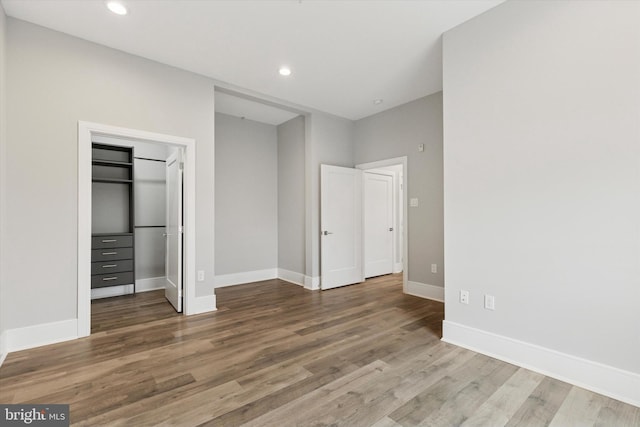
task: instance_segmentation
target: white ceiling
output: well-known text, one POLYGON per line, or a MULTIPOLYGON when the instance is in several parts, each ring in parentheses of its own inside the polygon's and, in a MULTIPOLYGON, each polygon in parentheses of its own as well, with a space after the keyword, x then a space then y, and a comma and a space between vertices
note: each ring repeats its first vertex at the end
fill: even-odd
POLYGON ((499 4, 504 0, 381 0, 373 1, 315 0, 123 0, 130 13, 125 16, 118 16, 108 11, 103 0, 49 0, 45 1, 1 0, 7 15, 34 23, 124 51, 204 75, 225 83, 288 102, 355 120, 438 91, 442 89, 441 33, 499 4), (289 65, 294 73, 287 79, 276 72, 282 64, 289 65), (372 104, 377 97, 385 101, 379 105, 372 104))

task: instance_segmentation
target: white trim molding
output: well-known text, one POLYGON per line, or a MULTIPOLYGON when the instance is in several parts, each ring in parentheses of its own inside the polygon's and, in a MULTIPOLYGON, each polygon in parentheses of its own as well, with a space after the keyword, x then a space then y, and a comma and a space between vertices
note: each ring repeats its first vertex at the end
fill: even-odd
POLYGON ((427 299, 434 300, 440 302, 444 302, 444 288, 428 284, 417 282, 412 281, 408 281, 404 292, 407 294, 427 299))
POLYGON ((403 262, 398 262, 400 263, 395 262, 397 263, 394 263, 393 273, 396 274, 403 272, 403 268, 404 266, 403 262))
POLYGON ((320 276, 310 277, 312 276, 306 276, 305 274, 304 279, 304 285, 305 289, 312 290, 319 290, 320 288, 320 276))
MULTIPOLYGON (((78 265, 77 270, 78 284, 78 302, 77 337, 90 336, 91 293, 90 284, 91 215, 91 153, 92 136, 99 135, 124 139, 159 143, 177 146, 184 149, 184 245, 184 313, 188 315, 195 314, 196 294, 196 272, 195 259, 196 237, 195 204, 196 178, 196 141, 193 139, 113 126, 103 124, 79 121, 78 126, 78 265)), ((127 145, 125 140, 121 145, 127 145)))
POLYGON ((640 375, 635 373, 540 346, 453 322, 444 320, 443 325, 443 341, 469 349, 506 362, 549 376, 635 406, 640 406, 640 375))
MULTIPOLYGON (((91 290, 91 299, 98 299, 133 294, 133 285, 121 285, 119 286, 114 286, 92 289, 91 290)), ((135 282, 135 287, 136 293, 148 292, 156 290, 165 289, 166 281, 166 277, 156 277, 152 278, 138 279, 135 282)))
POLYGON ((271 268, 262 270, 244 272, 215 276, 214 283, 216 288, 248 283, 266 280, 269 280, 278 278, 278 268, 271 268))
POLYGON ((70 319, 68 320, 60 321, 41 324, 20 328, 5 330, 5 349, 7 353, 56 343, 71 340, 78 338, 78 319, 70 319))
POLYGON ((166 289, 165 288, 167 281, 166 276, 160 276, 162 277, 157 277, 140 279, 136 279, 135 284, 136 282, 136 292, 145 292, 162 289, 166 289))
POLYGON ((305 275, 301 273, 294 272, 289 270, 278 268, 278 272, 277 277, 282 280, 304 287, 305 275))
POLYGON ((189 314, 193 315, 197 314, 206 313, 212 312, 217 310, 216 299, 216 295, 204 295, 206 296, 196 297, 194 301, 192 310, 189 314))
POLYGON ((91 289, 91 300, 97 299, 108 298, 112 297, 128 295, 133 294, 133 285, 129 284, 129 285, 112 286, 100 288, 91 289))
POLYGON ((7 340, 5 331, 1 331, 3 332, 0 332, 0 368, 7 356, 8 352, 6 344, 6 340, 7 340))

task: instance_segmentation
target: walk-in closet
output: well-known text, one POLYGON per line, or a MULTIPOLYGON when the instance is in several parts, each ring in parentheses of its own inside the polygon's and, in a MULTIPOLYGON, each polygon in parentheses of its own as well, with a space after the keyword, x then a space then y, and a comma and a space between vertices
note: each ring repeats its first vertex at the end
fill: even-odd
MULTIPOLYGON (((106 136, 94 136, 92 140, 92 207, 91 300, 129 295, 134 296, 142 292, 165 289, 167 282, 167 266, 169 262, 167 255, 168 234, 167 223, 167 195, 182 193, 167 187, 167 158, 175 163, 177 148, 164 144, 125 140, 106 136)), ((173 186, 183 184, 170 180, 173 186)), ((120 300, 114 298, 113 302, 116 306, 120 300)))

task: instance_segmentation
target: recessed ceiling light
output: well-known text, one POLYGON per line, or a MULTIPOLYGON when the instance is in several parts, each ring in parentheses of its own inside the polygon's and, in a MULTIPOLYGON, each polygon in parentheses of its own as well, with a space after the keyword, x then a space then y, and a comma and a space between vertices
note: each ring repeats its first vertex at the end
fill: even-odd
POLYGON ((121 3, 117 1, 108 1, 106 4, 108 9, 112 12, 118 15, 126 15, 128 11, 126 7, 121 3))
POLYGON ((290 68, 285 66, 281 66, 279 70, 279 74, 283 76, 290 76, 291 74, 292 73, 290 68))
POLYGON ((374 99, 373 102, 374 105, 379 105, 383 103, 383 99, 374 99))

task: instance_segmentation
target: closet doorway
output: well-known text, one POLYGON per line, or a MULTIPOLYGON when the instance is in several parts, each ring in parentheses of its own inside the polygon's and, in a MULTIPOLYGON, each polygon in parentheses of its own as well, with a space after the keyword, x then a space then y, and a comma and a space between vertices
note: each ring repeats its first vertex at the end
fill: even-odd
POLYGON ((79 191, 78 232, 78 336, 88 336, 91 331, 91 300, 109 296, 124 295, 164 287, 167 299, 176 310, 190 314, 195 296, 195 140, 84 122, 79 122, 79 191), (106 274, 97 267, 120 269, 120 264, 135 264, 135 282, 123 284, 117 283, 122 274, 106 274), (96 155, 105 157, 105 153, 94 148, 103 149, 113 147, 116 152, 130 152, 130 159, 94 160, 96 155), (115 218, 124 218, 124 225, 112 222, 111 214, 103 212, 96 214, 96 210, 117 203, 119 199, 125 205, 113 210, 115 218), (110 180, 112 172, 105 172, 105 165, 122 169, 110 180), (107 183, 108 200, 96 200, 107 183), (132 241, 128 249, 117 241, 123 237, 132 241), (136 254, 122 263, 126 249, 136 254), (112 256, 114 260, 101 260, 97 264, 95 256, 106 257, 112 256), (126 167, 131 167, 130 175, 124 176, 126 167), (126 196, 118 198, 118 191, 126 196), (123 210, 128 210, 129 215, 123 215, 123 210))

